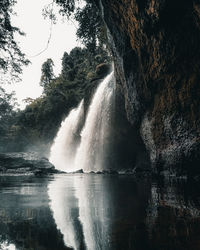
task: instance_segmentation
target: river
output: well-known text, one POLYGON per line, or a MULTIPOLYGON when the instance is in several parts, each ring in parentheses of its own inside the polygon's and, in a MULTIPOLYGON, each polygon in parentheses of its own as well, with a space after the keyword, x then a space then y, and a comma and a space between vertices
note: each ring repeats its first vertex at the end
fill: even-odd
POLYGON ((61 174, 48 177, 18 176, 0 176, 0 249, 18 250, 53 250, 76 249, 103 250, 124 250, 128 249, 139 250, 157 249, 168 250, 200 249, 200 199, 198 183, 190 185, 189 181, 176 179, 166 180, 160 179, 155 181, 142 177, 135 178, 131 175, 73 174, 61 174))

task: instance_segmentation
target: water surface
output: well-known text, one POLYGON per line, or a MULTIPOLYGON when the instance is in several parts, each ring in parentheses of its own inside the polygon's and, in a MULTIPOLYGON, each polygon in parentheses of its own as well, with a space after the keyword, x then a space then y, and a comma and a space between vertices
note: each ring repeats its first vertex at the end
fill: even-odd
POLYGON ((108 250, 118 249, 122 250, 131 249, 135 250, 152 249, 174 249, 200 249, 200 199, 198 183, 192 185, 184 180, 180 181, 166 181, 160 180, 155 182, 144 178, 136 178, 126 175, 112 175, 78 174, 74 175, 56 175, 51 177, 39 178, 28 176, 0 176, 0 249, 54 250, 71 249, 108 250))

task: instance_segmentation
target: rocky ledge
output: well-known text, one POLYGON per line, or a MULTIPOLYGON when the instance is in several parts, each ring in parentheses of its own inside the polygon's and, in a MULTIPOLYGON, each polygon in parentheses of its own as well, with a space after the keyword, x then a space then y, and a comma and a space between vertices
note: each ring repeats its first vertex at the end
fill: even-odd
POLYGON ((37 153, 29 152, 19 152, 15 153, 0 153, 0 174, 27 174, 42 175, 46 175, 56 173, 58 173, 58 169, 57 171, 54 166, 49 162, 47 158, 39 156, 37 153))

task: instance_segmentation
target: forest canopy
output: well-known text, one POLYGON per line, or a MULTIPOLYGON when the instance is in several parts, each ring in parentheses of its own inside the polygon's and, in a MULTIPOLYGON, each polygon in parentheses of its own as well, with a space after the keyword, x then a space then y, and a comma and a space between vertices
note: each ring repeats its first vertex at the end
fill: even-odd
MULTIPOLYGON (((99 10, 96 5, 96 1, 94 0, 87 0, 83 1, 79 0, 76 1, 72 0, 54 0, 54 1, 60 8, 60 14, 63 16, 74 19, 78 23, 78 27, 76 35, 81 41, 88 49, 91 53, 94 53, 97 46, 102 46, 107 44, 106 32, 105 25, 103 21, 99 10), (84 1, 84 6, 83 4, 84 1)), ((49 17, 51 18, 55 18, 55 14, 52 14, 53 10, 51 11, 46 11, 46 13, 49 13, 49 17)))

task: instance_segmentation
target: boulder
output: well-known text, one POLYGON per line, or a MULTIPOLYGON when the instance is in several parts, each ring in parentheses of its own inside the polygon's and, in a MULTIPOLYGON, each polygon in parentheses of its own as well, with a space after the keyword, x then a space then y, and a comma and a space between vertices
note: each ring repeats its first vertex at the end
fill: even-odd
POLYGON ((18 152, 16 153, 0 153, 0 173, 3 174, 27 174, 44 175, 48 174, 57 173, 58 172, 53 165, 49 162, 47 158, 41 157, 36 153, 30 152, 25 153, 23 152, 18 152))

